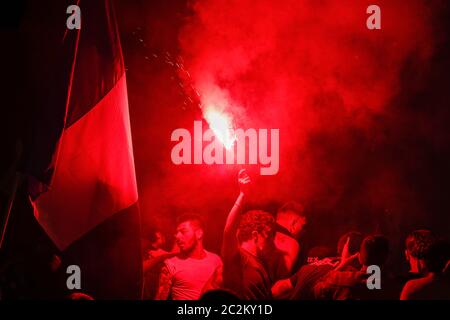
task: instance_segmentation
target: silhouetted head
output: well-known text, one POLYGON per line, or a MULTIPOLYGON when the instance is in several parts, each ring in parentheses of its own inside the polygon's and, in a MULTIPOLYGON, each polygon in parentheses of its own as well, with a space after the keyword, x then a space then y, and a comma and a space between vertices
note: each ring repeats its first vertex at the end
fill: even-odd
POLYGON ((166 240, 164 235, 160 230, 156 230, 151 232, 149 237, 150 245, 152 249, 158 249, 162 248, 165 244, 166 240))
POLYGON ((199 300, 202 301, 220 302, 227 301, 231 302, 234 301, 238 301, 240 300, 237 295, 236 295, 230 291, 225 289, 217 289, 213 290, 210 290, 206 292, 201 296, 199 300))
POLYGON ((361 245, 362 242, 364 237, 363 237, 362 233, 361 233, 357 231, 352 231, 346 233, 339 238, 337 246, 337 252, 338 256, 341 256, 344 247, 347 241, 348 238, 349 240, 349 247, 348 245, 349 253, 352 255, 358 252, 359 252, 361 245))
POLYGON ((73 292, 75 293, 71 293, 68 297, 69 300, 93 300, 95 299, 91 296, 87 294, 80 292, 73 292))
POLYGON ((276 216, 276 221, 290 231, 294 236, 298 236, 302 231, 307 222, 307 219, 305 215, 305 211, 303 206, 295 201, 291 201, 286 203, 278 209, 276 216))
POLYGON ((424 268, 424 252, 426 252, 434 240, 434 236, 430 230, 416 230, 409 234, 406 239, 405 244, 405 256, 410 265, 410 272, 422 272, 424 268))
POLYGON ((436 240, 429 246, 424 250, 423 254, 424 264, 428 272, 442 273, 447 264, 450 259, 450 245, 447 241, 441 240, 436 240))
POLYGON ((365 237, 361 245, 360 252, 360 257, 359 257, 361 265, 368 266, 373 265, 382 266, 385 262, 388 256, 389 252, 389 241, 385 236, 381 235, 372 235, 365 237))

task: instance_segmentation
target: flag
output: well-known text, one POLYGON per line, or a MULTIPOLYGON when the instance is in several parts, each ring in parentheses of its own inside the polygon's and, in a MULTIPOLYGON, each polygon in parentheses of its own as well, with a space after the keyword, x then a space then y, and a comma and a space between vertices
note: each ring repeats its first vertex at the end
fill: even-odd
POLYGON ((114 8, 109 0, 78 0, 81 13, 81 30, 66 29, 67 7, 77 1, 48 0, 30 4, 28 19, 24 19, 26 31, 24 35, 30 73, 28 86, 34 125, 28 142, 26 171, 30 175, 29 192, 36 219, 61 252, 65 263, 79 265, 81 273, 81 290, 98 299, 138 299, 141 293, 142 279, 142 269, 138 199, 129 116, 125 70, 114 8))

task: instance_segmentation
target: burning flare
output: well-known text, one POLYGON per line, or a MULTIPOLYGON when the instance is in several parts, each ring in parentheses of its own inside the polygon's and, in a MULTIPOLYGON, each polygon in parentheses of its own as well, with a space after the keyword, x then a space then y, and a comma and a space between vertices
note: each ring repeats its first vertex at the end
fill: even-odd
POLYGON ((233 146, 236 140, 236 138, 233 132, 233 127, 231 117, 227 114, 216 110, 212 107, 210 107, 205 110, 204 115, 205 120, 208 122, 209 126, 216 136, 221 142, 227 150, 230 150, 233 146))

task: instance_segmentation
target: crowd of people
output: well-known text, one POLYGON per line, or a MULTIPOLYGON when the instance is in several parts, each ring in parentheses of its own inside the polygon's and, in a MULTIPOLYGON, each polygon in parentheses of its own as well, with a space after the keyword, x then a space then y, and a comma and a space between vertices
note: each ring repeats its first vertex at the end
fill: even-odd
POLYGON ((299 265, 300 254, 303 249, 298 236, 303 231, 307 221, 303 207, 295 202, 288 203, 279 208, 275 216, 262 210, 242 211, 250 180, 245 170, 241 170, 238 177, 240 193, 228 215, 224 228, 220 256, 205 249, 203 242, 205 229, 201 218, 193 214, 182 215, 178 220, 175 237, 175 245, 171 251, 164 251, 165 237, 159 230, 153 233, 144 263, 145 299, 167 300, 228 299, 259 300, 283 299, 298 300, 364 300, 399 299, 403 300, 450 299, 450 244, 427 229, 412 231, 405 240, 405 263, 409 263, 409 273, 402 275, 394 275, 385 264, 390 254, 389 238, 381 234, 365 235, 357 231, 351 231, 342 235, 337 242, 336 250, 325 246, 317 246, 309 249, 305 263, 299 265), (368 285, 374 266, 379 270, 377 286, 368 285))
MULTIPOLYGON (((365 234, 359 230, 348 230, 336 239, 336 246, 326 246, 310 225, 312 220, 303 206, 295 202, 289 202, 279 207, 275 214, 260 210, 246 210, 249 194, 250 178, 243 169, 238 176, 240 192, 226 219, 223 232, 211 236, 222 236, 220 252, 214 253, 204 247, 206 228, 201 217, 195 214, 185 214, 178 217, 173 246, 167 234, 160 230, 153 231, 142 244, 144 249, 142 297, 147 300, 210 300, 218 301, 241 300, 405 300, 450 299, 450 243, 430 230, 423 229, 411 231, 403 241, 403 264, 393 249, 393 241, 383 234, 365 234), (408 272, 399 272, 399 265, 408 267, 408 272), (314 241, 305 241, 305 234, 314 241)), ((66 289, 67 275, 61 258, 45 242, 38 244, 25 256, 18 255, 16 259, 9 259, 0 266, 0 299, 65 299, 87 300, 99 298, 86 287, 75 291, 66 289)))

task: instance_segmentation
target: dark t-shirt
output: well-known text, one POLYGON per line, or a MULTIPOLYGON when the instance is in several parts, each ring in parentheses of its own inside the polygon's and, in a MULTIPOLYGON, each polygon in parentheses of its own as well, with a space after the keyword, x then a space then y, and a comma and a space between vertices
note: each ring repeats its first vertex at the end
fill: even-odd
POLYGON ((240 249, 228 262, 224 260, 224 270, 223 274, 224 282, 224 287, 232 291, 242 299, 247 300, 268 300, 272 299, 271 288, 272 283, 266 269, 260 260, 255 256, 242 249, 240 249))
POLYGON ((367 285, 367 280, 369 276, 366 272, 358 271, 331 271, 317 283, 314 289, 315 297, 319 299, 346 300, 392 300, 399 299, 392 285, 392 277, 385 273, 381 273, 381 283, 382 289, 369 289, 367 285))
POLYGON ((331 259, 327 258, 310 264, 302 266, 298 272, 293 275, 290 279, 290 281, 294 289, 290 298, 292 300, 311 300, 315 299, 313 289, 316 283, 335 267, 337 259, 331 259))
POLYGON ((402 298, 409 300, 446 300, 450 299, 450 276, 440 273, 438 274, 434 273, 426 276, 422 278, 414 279, 407 282, 402 293, 402 298))

